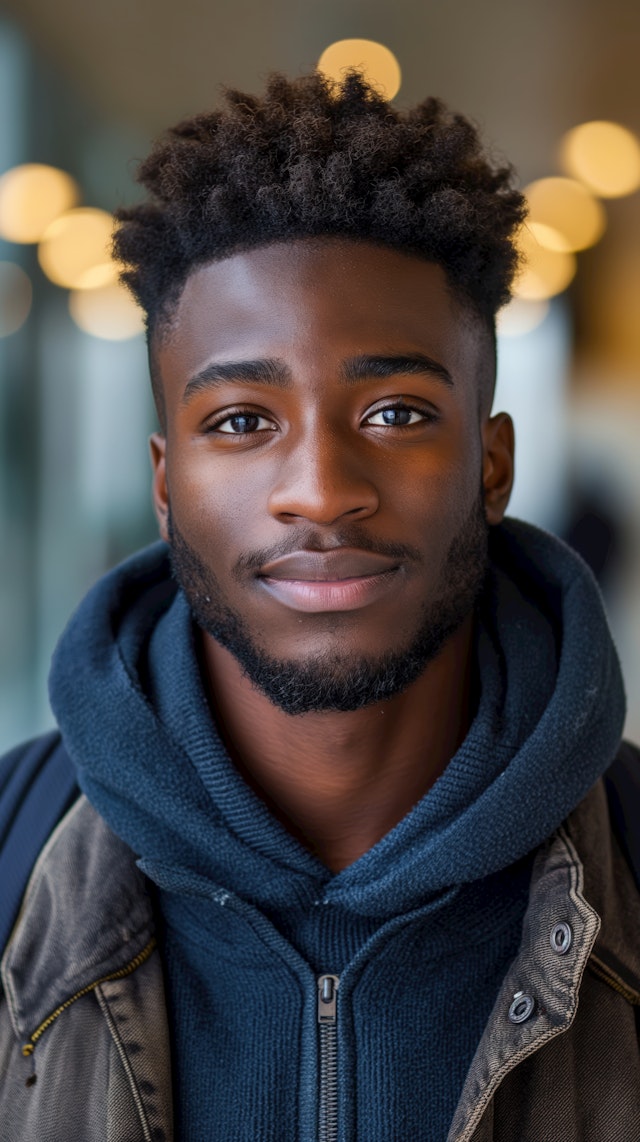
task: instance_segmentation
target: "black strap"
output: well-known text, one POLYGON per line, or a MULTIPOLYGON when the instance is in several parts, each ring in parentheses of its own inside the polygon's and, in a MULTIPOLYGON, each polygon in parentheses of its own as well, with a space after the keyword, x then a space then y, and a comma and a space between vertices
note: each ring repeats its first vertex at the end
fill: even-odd
POLYGON ((11 933, 31 871, 43 846, 58 822, 79 794, 73 766, 57 732, 52 732, 18 747, 0 759, 0 956, 11 933))

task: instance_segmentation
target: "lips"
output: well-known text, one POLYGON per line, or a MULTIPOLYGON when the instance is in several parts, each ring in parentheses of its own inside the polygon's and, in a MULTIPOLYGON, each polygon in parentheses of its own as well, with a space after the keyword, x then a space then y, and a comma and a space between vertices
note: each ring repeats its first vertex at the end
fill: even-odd
POLYGON ((390 592, 400 565, 396 560, 359 549, 338 548, 328 551, 298 551, 263 565, 259 573, 259 580, 270 595, 289 608, 299 612, 320 613, 358 610, 380 600, 390 592))
POLYGON ((334 582, 342 580, 357 579, 384 574, 397 568, 399 562, 391 558, 359 549, 342 547, 326 551, 298 551, 275 560, 260 567, 259 576, 273 580, 289 580, 313 582, 334 582))

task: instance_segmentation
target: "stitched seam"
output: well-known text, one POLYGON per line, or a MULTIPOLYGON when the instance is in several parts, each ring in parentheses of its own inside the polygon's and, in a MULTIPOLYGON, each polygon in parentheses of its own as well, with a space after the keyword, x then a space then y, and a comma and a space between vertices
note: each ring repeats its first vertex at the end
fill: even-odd
POLYGON ((463 1133, 458 1136, 457 1142, 463 1142, 471 1138, 472 1134, 506 1075, 516 1068, 522 1061, 540 1048, 551 1039, 566 1031, 569 1027, 554 1027, 545 1032, 541 1036, 517 1051, 506 1060, 493 1075, 491 1081, 485 1089, 484 1094, 476 1101, 476 1109, 468 1120, 463 1133))
POLYGON ((152 952, 156 945, 156 940, 154 936, 136 957, 122 968, 103 976, 81 989, 60 1005, 40 1024, 30 1037, 28 1042, 22 1049, 25 1056, 31 1054, 41 1036, 61 1014, 65 1011, 74 1003, 94 990, 102 983, 123 978, 130 974, 143 964, 152 952))
POLYGON ((597 956, 592 954, 588 962, 588 966, 592 972, 614 990, 620 994, 630 1003, 635 1006, 640 1006, 640 993, 629 987, 619 975, 597 956))
POLYGON ((145 1142, 152 1142, 152 1136, 150 1127, 138 1086, 129 1059, 127 1051, 109 1007, 100 984, 94 990, 99 1004, 106 1021, 130 1086, 143 1131, 145 1142))
MULTIPOLYGON (((468 1142, 476 1128, 504 1078, 523 1061, 557 1035, 566 1032, 572 1024, 577 1012, 579 988, 587 965, 587 960, 576 981, 575 1000, 568 1014, 569 1018, 564 1026, 552 1028, 510 1056, 493 1074, 482 1095, 477 1101, 463 1131, 455 1142, 468 1142)), ((562 843, 569 859, 568 871, 569 883, 569 894, 575 906, 586 905, 593 916, 594 910, 586 901, 583 894, 583 882, 582 863, 570 838, 564 828, 559 828, 556 834, 557 839, 562 843)), ((597 925, 594 942, 600 927, 600 919, 596 913, 597 925)))

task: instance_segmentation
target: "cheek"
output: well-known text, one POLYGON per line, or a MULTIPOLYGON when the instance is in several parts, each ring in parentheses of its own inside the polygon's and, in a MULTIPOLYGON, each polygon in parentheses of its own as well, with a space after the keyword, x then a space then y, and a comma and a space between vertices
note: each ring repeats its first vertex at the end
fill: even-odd
POLYGON ((194 448, 192 453, 182 457, 175 465, 168 464, 169 501, 173 517, 183 534, 194 544, 208 546, 214 538, 221 544, 237 539, 241 543, 265 515, 268 492, 268 480, 265 473, 255 472, 255 466, 246 465, 240 456, 221 458, 206 454, 205 449, 194 448))
POLYGON ((433 448, 416 449, 403 466, 387 478, 385 499, 391 513, 412 521, 414 527, 427 526, 435 539, 442 535, 443 542, 456 532, 467 517, 480 492, 482 468, 482 458, 480 446, 470 436, 452 435, 433 448))

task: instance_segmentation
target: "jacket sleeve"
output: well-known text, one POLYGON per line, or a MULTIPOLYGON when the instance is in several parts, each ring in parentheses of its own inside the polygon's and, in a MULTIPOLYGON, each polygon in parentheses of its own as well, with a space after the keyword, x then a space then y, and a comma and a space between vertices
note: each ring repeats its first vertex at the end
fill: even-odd
POLYGON ((613 831, 621 847, 634 876, 637 888, 640 892, 640 749, 631 743, 625 741, 621 745, 615 760, 605 774, 604 779, 613 831))
POLYGON ((79 794, 74 768, 57 732, 51 732, 15 748, 0 759, 0 886, 0 955, 10 935, 31 871, 41 849, 58 822, 79 794))

